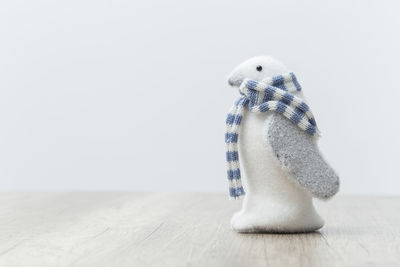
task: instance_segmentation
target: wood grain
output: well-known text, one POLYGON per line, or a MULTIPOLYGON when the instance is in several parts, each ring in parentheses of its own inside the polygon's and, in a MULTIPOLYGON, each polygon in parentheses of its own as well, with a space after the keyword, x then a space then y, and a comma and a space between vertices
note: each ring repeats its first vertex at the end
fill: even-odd
POLYGON ((0 266, 186 266, 364 266, 400 266, 400 197, 339 196, 326 203, 317 203, 317 208, 326 221, 326 225, 321 231, 308 234, 239 234, 232 231, 229 224, 230 216, 240 208, 240 201, 228 201, 226 194, 194 193, 1 193, 0 198, 0 266))

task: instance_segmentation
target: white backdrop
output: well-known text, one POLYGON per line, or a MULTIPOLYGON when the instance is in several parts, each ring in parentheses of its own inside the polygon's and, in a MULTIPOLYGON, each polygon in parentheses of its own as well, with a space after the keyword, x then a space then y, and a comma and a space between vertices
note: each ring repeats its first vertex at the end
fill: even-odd
POLYGON ((0 190, 38 191, 59 190, 226 191, 224 143, 225 115, 237 93, 226 84, 226 76, 237 64, 251 56, 266 54, 280 59, 297 74, 323 135, 320 145, 325 156, 341 175, 343 193, 400 194, 399 160, 400 142, 399 106, 400 88, 398 84, 400 55, 400 22, 398 1, 317 1, 195 1, 97 1, 79 0, 57 1, 26 1, 3 1, 0 5, 0 190))

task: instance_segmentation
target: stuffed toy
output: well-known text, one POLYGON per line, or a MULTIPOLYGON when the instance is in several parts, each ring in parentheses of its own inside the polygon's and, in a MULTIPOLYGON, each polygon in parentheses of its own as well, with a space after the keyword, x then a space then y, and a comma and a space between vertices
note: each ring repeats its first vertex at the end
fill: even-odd
POLYGON ((317 140, 320 134, 314 117, 310 108, 305 101, 301 86, 294 73, 289 71, 282 63, 268 56, 262 56, 249 59, 241 64, 228 76, 228 84, 238 89, 241 96, 235 103, 229 112, 226 121, 227 131, 225 135, 226 149, 227 171, 230 197, 236 199, 244 195, 242 209, 231 218, 231 227, 238 232, 268 232, 289 233, 314 231, 322 227, 324 223, 313 206, 313 197, 326 200, 330 198, 338 192, 339 186, 339 177, 322 156, 317 145, 317 140), (243 174, 243 187, 240 181, 243 174))

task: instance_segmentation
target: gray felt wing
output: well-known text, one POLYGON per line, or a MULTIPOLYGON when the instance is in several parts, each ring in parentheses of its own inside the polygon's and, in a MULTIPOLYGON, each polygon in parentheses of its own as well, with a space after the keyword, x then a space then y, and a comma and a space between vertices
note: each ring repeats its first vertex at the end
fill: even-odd
POLYGON ((279 114, 272 114, 270 124, 265 135, 283 168, 289 172, 291 177, 297 181, 300 185, 306 189, 315 197, 322 199, 326 199, 331 197, 336 194, 339 188, 339 177, 323 158, 319 150, 315 141, 307 134, 286 118, 279 114))

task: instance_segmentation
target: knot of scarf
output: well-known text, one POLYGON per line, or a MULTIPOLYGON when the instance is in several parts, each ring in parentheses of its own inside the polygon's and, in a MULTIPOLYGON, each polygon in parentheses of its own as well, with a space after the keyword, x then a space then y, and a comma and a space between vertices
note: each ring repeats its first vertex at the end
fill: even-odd
POLYGON ((259 81, 245 79, 239 87, 239 91, 242 96, 236 101, 227 115, 226 124, 227 129, 225 135, 226 151, 227 173, 230 197, 235 199, 245 194, 244 190, 241 183, 240 164, 239 160, 238 145, 240 125, 243 117, 243 111, 245 107, 249 108, 250 112, 261 113, 270 111, 274 111, 282 115, 298 126, 301 129, 311 136, 315 137, 319 136, 319 132, 317 128, 315 119, 308 105, 300 98, 292 94, 292 92, 301 91, 301 87, 294 74, 291 72, 286 74, 276 76, 259 81))

